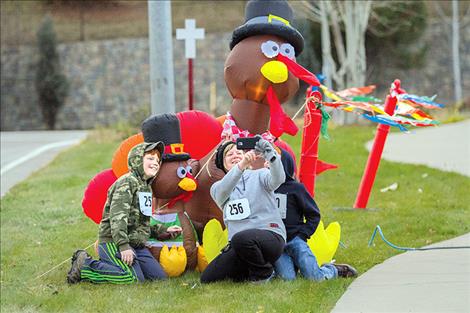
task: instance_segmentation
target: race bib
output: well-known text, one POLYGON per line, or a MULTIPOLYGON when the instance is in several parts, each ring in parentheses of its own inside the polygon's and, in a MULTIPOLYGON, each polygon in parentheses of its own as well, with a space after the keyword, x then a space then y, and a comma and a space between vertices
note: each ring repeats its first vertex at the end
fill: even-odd
POLYGON ((226 220, 241 220, 247 218, 251 213, 251 212, 248 200, 245 198, 241 199, 238 199, 227 202, 225 206, 225 216, 226 220))
POLYGON ((141 213, 146 216, 152 216, 152 193, 150 192, 138 192, 139 200, 139 205, 141 213))
POLYGON ((285 219, 286 217, 287 205, 287 195, 285 194, 274 193, 275 196, 276 204, 279 211, 282 219, 285 219))

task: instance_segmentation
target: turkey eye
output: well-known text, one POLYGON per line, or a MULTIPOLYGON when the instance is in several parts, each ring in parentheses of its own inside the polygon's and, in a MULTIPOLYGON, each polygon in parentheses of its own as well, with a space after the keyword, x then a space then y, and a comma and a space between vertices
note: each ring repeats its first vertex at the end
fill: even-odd
POLYGON ((291 59, 293 59, 295 55, 295 50, 292 45, 289 44, 289 43, 285 43, 281 45, 280 49, 280 53, 285 56, 291 59))
POLYGON ((192 175, 193 174, 193 170, 191 166, 189 165, 187 166, 186 167, 186 171, 190 174, 192 175))
POLYGON ((178 167, 177 172, 177 176, 180 178, 184 178, 186 175, 186 171, 185 167, 178 167))
POLYGON ((262 42, 261 49, 262 53, 268 58, 272 58, 276 57, 279 53, 279 45, 275 42, 270 40, 263 43, 262 42))

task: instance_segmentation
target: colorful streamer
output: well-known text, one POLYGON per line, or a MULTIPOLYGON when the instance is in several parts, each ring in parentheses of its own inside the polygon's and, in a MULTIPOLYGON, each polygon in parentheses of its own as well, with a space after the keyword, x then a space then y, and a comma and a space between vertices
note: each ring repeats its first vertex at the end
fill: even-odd
POLYGON ((387 114, 384 110, 381 100, 367 94, 375 90, 375 85, 349 88, 338 92, 334 91, 323 85, 319 85, 325 96, 331 99, 331 101, 325 101, 321 102, 322 105, 345 111, 358 113, 370 121, 396 127, 403 131, 407 131, 406 125, 417 127, 425 127, 438 125, 440 123, 434 120, 431 116, 420 108, 434 109, 443 108, 444 105, 433 101, 437 96, 429 97, 419 96, 406 93, 403 89, 396 95, 398 100, 396 108, 392 115, 387 114))

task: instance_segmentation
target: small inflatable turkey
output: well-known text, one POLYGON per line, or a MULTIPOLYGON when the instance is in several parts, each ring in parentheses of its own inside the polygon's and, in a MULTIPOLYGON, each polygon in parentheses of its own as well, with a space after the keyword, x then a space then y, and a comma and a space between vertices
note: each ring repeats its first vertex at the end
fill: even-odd
POLYGON ((158 174, 152 184, 152 189, 154 200, 153 214, 150 223, 152 227, 155 223, 163 224, 168 227, 175 225, 182 227, 182 234, 174 238, 168 238, 164 240, 151 237, 147 245, 155 258, 161 262, 160 255, 161 249, 166 245, 167 247, 180 246, 184 247, 187 259, 186 268, 193 270, 197 264, 197 235, 194 227, 188 215, 184 210, 184 203, 190 199, 197 188, 197 183, 193 176, 193 165, 198 169, 198 162, 190 159, 190 155, 185 151, 178 131, 174 129, 178 121, 175 115, 171 114, 164 114, 148 118, 143 124, 143 128, 151 127, 153 131, 147 138, 148 142, 156 142, 160 141, 165 144, 165 148, 162 158, 162 165, 158 174))

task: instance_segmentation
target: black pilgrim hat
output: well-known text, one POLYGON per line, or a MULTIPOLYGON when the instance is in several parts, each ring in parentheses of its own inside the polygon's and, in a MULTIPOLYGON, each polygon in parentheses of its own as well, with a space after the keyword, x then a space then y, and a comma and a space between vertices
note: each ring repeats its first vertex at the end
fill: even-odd
POLYGON ((245 23, 234 30, 230 44, 230 51, 234 46, 247 37, 258 35, 275 35, 280 37, 287 41, 294 47, 296 56, 302 52, 304 45, 304 39, 300 32, 291 25, 293 18, 293 12, 289 4, 284 0, 251 0, 247 2, 245 9, 245 23))
POLYGON ((190 155, 184 151, 184 145, 181 141, 180 126, 180 122, 175 114, 166 113, 152 116, 146 119, 142 124, 142 131, 145 142, 156 142, 160 141, 164 143, 164 152, 162 158, 162 162, 183 161, 190 159, 190 155))

